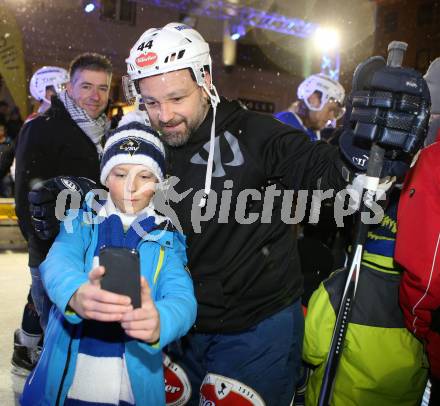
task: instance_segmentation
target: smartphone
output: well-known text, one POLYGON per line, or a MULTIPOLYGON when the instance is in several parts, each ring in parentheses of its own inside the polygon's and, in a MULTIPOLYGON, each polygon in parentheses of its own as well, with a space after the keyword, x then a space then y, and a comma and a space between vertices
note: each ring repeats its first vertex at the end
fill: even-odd
POLYGON ((100 250, 99 257, 100 265, 105 267, 105 273, 101 281, 101 287, 106 290, 116 293, 129 296, 134 309, 141 307, 140 267, 139 255, 137 251, 126 248, 114 247, 105 247, 100 250))

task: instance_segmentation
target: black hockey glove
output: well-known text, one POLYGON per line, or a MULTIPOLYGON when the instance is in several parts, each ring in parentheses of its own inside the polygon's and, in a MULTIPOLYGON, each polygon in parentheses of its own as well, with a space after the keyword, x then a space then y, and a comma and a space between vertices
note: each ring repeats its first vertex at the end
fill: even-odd
POLYGON ((381 176, 402 176, 408 170, 411 159, 422 146, 427 133, 430 107, 430 94, 425 80, 419 72, 409 68, 386 66, 384 59, 380 57, 372 57, 357 67, 353 77, 352 92, 348 98, 346 118, 344 125, 344 131, 339 141, 341 151, 344 157, 357 169, 363 171, 367 170, 367 164, 371 143, 375 142, 385 150, 385 158, 381 176))
MULTIPOLYGON (((28 195, 32 225, 37 236, 43 240, 48 240, 54 238, 59 232, 59 222, 55 211, 58 194, 63 190, 69 190, 78 193, 79 197, 82 202, 86 194, 92 189, 97 187, 96 183, 88 178, 82 177, 59 176, 39 183, 35 185, 28 195)), ((69 207, 69 201, 67 201, 66 207, 62 209, 64 213, 69 207)))

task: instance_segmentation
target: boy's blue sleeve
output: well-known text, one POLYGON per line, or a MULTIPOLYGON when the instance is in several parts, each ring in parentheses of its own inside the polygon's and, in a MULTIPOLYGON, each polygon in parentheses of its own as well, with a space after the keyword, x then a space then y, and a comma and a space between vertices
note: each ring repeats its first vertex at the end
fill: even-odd
POLYGON ((195 322, 197 311, 197 302, 194 293, 193 282, 187 269, 176 255, 172 254, 168 256, 159 286, 160 297, 156 303, 160 316, 160 348, 165 346, 186 334, 195 322))
POLYGON ((165 259, 157 283, 157 291, 155 304, 160 316, 160 342, 150 347, 149 351, 159 350, 187 333, 194 323, 196 318, 197 308, 197 304, 194 292, 192 279, 186 267, 186 248, 183 236, 175 234, 172 249, 165 248, 165 259))
MULTIPOLYGON (((64 220, 61 224, 60 231, 45 260, 40 266, 40 270, 45 288, 50 299, 64 315, 69 322, 74 323, 78 323, 83 320, 75 313, 67 309, 68 303, 73 295, 79 287, 88 281, 88 274, 85 269, 85 254, 87 243, 84 238, 90 231, 90 225, 82 223, 82 210, 79 210, 75 219, 68 222, 64 220), (88 227, 87 232, 83 227, 88 227)), ((71 211, 68 215, 72 215, 71 211)))

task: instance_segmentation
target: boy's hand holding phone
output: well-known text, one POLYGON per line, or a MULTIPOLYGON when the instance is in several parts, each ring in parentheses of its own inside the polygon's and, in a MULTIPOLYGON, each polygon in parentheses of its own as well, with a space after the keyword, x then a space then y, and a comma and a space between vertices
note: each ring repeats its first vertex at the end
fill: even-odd
POLYGON ((69 306, 79 315, 85 319, 90 319, 107 322, 121 321, 124 314, 133 310, 133 307, 130 303, 130 297, 114 293, 101 289, 100 282, 104 273, 104 267, 98 266, 89 273, 89 281, 81 286, 73 295, 69 302, 69 306))
POLYGON ((127 335, 151 344, 156 343, 160 337, 160 320, 158 311, 151 297, 151 291, 147 281, 141 276, 141 307, 124 313, 121 320, 121 324, 127 335))

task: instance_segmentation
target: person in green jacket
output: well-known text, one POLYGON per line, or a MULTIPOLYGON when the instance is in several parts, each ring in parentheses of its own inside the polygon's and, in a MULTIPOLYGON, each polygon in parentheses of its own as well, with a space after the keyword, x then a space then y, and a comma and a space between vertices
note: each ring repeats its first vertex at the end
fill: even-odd
MULTIPOLYGON (((381 223, 370 230, 364 251, 358 285, 349 325, 335 381, 331 405, 356 406, 420 405, 427 380, 427 366, 422 344, 405 328, 402 311, 399 306, 398 296, 401 274, 397 264, 393 260, 396 230, 397 208, 400 192, 397 188, 390 194, 390 200, 381 223)), ((335 272, 321 284, 311 297, 305 322, 305 334, 303 348, 303 360, 311 365, 314 369, 306 389, 306 406, 317 404, 334 325, 348 270, 342 269, 335 272)))

